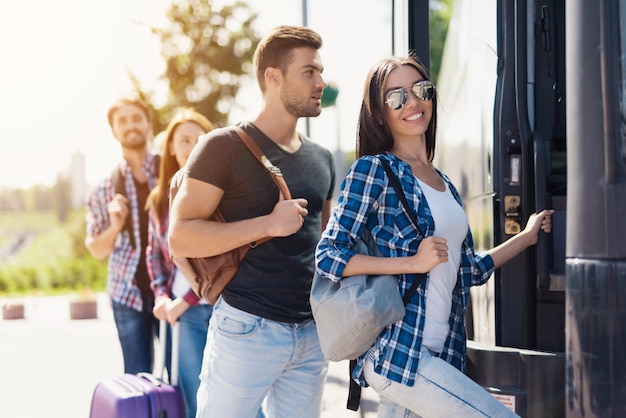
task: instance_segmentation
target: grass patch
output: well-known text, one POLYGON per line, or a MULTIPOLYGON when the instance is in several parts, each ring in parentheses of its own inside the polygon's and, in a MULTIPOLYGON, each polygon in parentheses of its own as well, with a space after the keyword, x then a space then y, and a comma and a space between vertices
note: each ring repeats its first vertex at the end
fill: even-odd
POLYGON ((56 263, 61 259, 72 258, 72 239, 65 227, 57 226, 40 233, 34 237, 28 245, 15 257, 13 262, 20 265, 37 267, 43 265, 56 263))
POLYGON ((0 230, 9 231, 15 238, 24 233, 29 233, 29 238, 17 254, 7 259, 0 260, 0 296, 20 296, 33 293, 48 294, 56 294, 87 289, 94 291, 103 291, 106 286, 106 262, 94 259, 85 249, 83 244, 85 232, 84 211, 76 211, 63 225, 57 221, 53 212, 31 212, 4 214, 0 217, 0 230))
POLYGON ((14 232, 31 231, 42 231, 54 226, 58 226, 59 222, 56 217, 54 211, 50 210, 51 211, 32 211, 0 212, 0 231, 14 232))
POLYGON ((14 243, 19 239, 21 234, 36 234, 59 226, 59 223, 53 211, 22 211, 0 212, 0 251, 14 243))

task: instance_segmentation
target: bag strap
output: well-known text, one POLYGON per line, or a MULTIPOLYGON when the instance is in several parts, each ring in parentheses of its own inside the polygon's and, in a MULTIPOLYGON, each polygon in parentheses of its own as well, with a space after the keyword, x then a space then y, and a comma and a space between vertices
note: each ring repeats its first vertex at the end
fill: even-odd
POLYGON ((352 374, 357 364, 357 359, 353 359, 349 361, 349 376, 348 374, 349 382, 349 387, 347 403, 346 408, 353 411, 357 411, 359 409, 361 396, 361 387, 352 378, 352 374))
MULTIPOLYGON (((122 168, 122 163, 120 162, 115 167, 111 174, 111 181, 115 190, 115 194, 120 194, 127 197, 127 194, 125 184, 125 177, 122 168)), ((126 219, 123 230, 128 231, 131 245, 134 249, 136 243, 133 229, 132 216, 129 214, 126 219)), ((161 157, 160 154, 154 154, 154 170, 157 178, 159 178, 161 157)))
POLYGON ((267 170, 278 187, 284 199, 288 200, 292 198, 288 187, 279 168, 271 163, 269 159, 265 156, 254 140, 239 126, 235 126, 234 129, 242 141, 257 159, 267 170))
MULTIPOLYGON (((414 212, 409 206, 404 192, 396 176, 393 172, 389 164, 386 160, 380 159, 381 162, 386 172, 390 182, 396 193, 403 205, 413 224, 416 229, 418 228, 418 222, 414 212)), ((426 273, 420 273, 409 289, 403 299, 405 306, 407 305, 422 280, 426 278, 426 273)))
MULTIPOLYGON (((122 172, 121 161, 115 167, 111 174, 111 181, 113 185, 115 190, 115 194, 120 194, 124 196, 127 196, 125 184, 125 180, 122 172)), ((132 224, 132 217, 130 212, 125 221, 122 231, 128 231, 131 247, 135 248, 135 239, 132 224)))
MULTIPOLYGON (((284 179, 282 172, 279 167, 272 164, 249 134, 239 126, 234 126, 234 130, 249 150, 256 158, 267 170, 277 186, 281 195, 282 195, 283 199, 287 200, 291 199, 291 193, 284 179)), ((270 240, 272 237, 267 237, 253 242, 248 245, 253 248, 260 244, 270 240)))
MULTIPOLYGON (((386 160, 379 158, 386 172, 390 182, 415 228, 418 228, 418 222, 414 213, 409 206, 404 192, 395 174, 386 160)), ((352 378, 353 371, 357 364, 357 360, 355 359, 349 361, 349 387, 347 405, 347 409, 357 411, 359 407, 361 394, 361 388, 352 378)), ((404 297, 403 301, 406 306, 417 289, 419 285, 426 277, 426 273, 421 273, 411 285, 404 297)))

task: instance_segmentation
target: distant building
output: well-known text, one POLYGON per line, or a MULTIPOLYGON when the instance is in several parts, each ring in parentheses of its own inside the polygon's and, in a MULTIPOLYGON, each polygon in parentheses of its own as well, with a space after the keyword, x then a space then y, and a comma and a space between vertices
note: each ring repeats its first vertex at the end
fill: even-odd
POLYGON ((80 152, 75 152, 71 157, 70 165, 68 171, 71 189, 71 202, 72 208, 80 208, 84 206, 88 188, 86 178, 85 156, 80 152))

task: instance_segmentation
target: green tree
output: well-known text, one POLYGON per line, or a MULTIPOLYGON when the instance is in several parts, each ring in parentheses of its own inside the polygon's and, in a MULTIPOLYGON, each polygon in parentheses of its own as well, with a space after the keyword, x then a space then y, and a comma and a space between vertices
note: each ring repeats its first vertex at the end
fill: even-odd
POLYGON ((59 174, 55 183, 50 190, 51 197, 53 202, 54 209, 58 220, 62 223, 66 221, 71 207, 71 183, 69 178, 65 175, 59 174))
POLYGON ((22 189, 14 188, 10 188, 4 187, 0 189, 0 211, 21 211, 26 210, 26 202, 25 193, 22 189))
POLYGON ((452 10, 453 0, 430 0, 429 26, 430 32, 430 52, 431 56, 430 69, 431 77, 434 83, 437 83, 438 74, 440 69, 444 46, 450 19, 452 10))
MULTIPOLYGON (((177 107, 192 107, 207 117, 218 127, 227 123, 229 110, 236 105, 235 100, 243 77, 247 78, 251 72, 251 63, 253 54, 259 39, 252 27, 257 16, 245 2, 238 1, 233 4, 217 8, 212 0, 188 0, 186 1, 174 1, 166 14, 170 25, 165 28, 151 28, 152 33, 158 36, 162 45, 161 53, 166 63, 166 69, 163 77, 169 84, 167 104, 160 108, 155 108, 154 132, 159 132, 164 129, 177 107)), ((154 103, 149 94, 138 89, 150 103, 154 103)))
POLYGON ((49 210, 53 208, 53 204, 51 195, 49 187, 39 184, 33 186, 26 191, 28 201, 26 209, 28 210, 43 211, 49 210))

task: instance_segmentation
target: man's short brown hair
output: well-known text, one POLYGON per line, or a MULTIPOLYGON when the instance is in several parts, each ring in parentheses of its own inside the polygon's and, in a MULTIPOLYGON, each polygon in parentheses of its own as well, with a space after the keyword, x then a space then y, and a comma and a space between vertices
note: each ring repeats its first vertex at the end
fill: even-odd
POLYGON ((291 60, 291 50, 296 48, 307 47, 317 50, 321 48, 322 44, 322 38, 318 33, 307 27, 297 26, 278 26, 268 33, 258 44, 254 54, 254 63, 257 80, 262 92, 265 92, 265 70, 270 67, 279 69, 284 74, 291 60))
POLYGON ((152 113, 151 109, 147 103, 141 99, 137 97, 124 97, 115 101, 109 108, 107 115, 108 122, 111 128, 113 127, 113 121, 114 113, 119 109, 124 106, 129 105, 134 105, 138 107, 142 110, 150 124, 152 120, 152 113))

